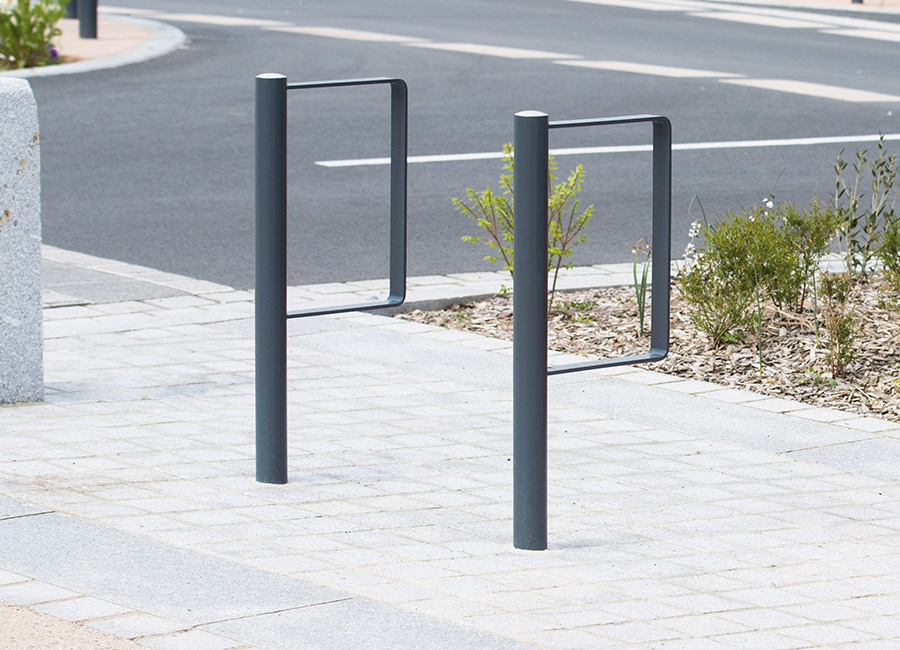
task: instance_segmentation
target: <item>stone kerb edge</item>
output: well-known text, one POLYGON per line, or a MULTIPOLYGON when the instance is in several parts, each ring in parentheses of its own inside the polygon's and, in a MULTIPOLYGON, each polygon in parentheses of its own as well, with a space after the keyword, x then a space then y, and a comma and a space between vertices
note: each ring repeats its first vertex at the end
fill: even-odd
POLYGON ((0 173, 0 403, 42 401, 44 394, 41 283, 40 147, 37 108, 29 83, 24 79, 0 78, 0 173))

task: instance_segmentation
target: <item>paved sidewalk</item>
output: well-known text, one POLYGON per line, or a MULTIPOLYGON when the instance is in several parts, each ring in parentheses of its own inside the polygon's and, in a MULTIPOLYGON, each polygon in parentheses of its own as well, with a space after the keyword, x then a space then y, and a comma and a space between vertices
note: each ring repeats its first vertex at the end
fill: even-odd
MULTIPOLYGON (((58 282, 49 297, 70 305, 45 309, 47 402, 0 407, 0 598, 157 648, 702 648, 896 648, 900 607, 900 425, 630 368, 553 377, 550 392, 550 551, 525 553, 511 547, 511 363, 509 343, 371 314, 353 314, 291 321, 289 333, 290 483, 283 486, 257 484, 254 475, 252 295, 243 292, 47 247, 46 261, 116 282, 162 287, 176 295, 110 302, 79 296, 83 288, 58 282)), ((415 299, 446 300, 450 293, 483 288, 489 274, 418 279, 415 299)), ((571 284, 621 281, 621 267, 598 267, 569 274, 571 284)), ((338 296, 353 284, 295 288, 292 295, 338 296)))

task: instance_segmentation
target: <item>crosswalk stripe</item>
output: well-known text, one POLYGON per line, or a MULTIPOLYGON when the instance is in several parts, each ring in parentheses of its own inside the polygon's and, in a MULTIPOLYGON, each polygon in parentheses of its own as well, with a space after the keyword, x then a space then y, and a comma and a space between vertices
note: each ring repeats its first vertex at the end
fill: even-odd
POLYGON ((376 32, 339 28, 325 27, 280 26, 266 28, 272 31, 276 31, 356 41, 405 43, 418 42, 425 42, 427 39, 376 32))
POLYGON ((830 26, 825 23, 802 20, 757 14, 733 12, 697 12, 695 13, 690 13, 691 16, 766 26, 782 28, 824 28, 830 26))
POLYGON ((238 16, 227 16, 189 13, 161 13, 152 15, 155 20, 163 20, 187 22, 227 26, 267 27, 276 26, 285 26, 289 24, 281 21, 236 17, 238 16))
POLYGON ((891 95, 867 91, 815 83, 775 79, 722 79, 721 82, 743 86, 818 97, 843 101, 862 103, 869 102, 893 102, 900 101, 900 96, 891 95))
POLYGON ((469 43, 439 43, 425 42, 423 43, 408 43, 409 46, 483 55, 516 59, 569 59, 580 58, 580 56, 546 51, 469 43))
POLYGON ((879 40, 896 42, 900 42, 900 32, 894 32, 874 30, 864 29, 831 29, 827 30, 821 30, 823 33, 879 40))
POLYGON ((571 2, 576 2, 635 9, 654 11, 684 11, 695 8, 695 6, 687 5, 680 5, 673 3, 654 2, 649 0, 568 0, 571 2))
POLYGON ((621 61, 561 60, 554 63, 572 66, 650 75, 678 78, 714 78, 737 77, 744 76, 739 74, 714 71, 636 63, 621 61))

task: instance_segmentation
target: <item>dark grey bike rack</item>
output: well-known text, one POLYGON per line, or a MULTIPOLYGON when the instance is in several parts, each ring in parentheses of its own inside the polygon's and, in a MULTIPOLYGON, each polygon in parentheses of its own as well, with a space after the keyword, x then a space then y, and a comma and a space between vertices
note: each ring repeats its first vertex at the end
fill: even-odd
POLYGON ((513 436, 513 500, 514 546, 519 549, 542 550, 547 548, 547 381, 549 375, 661 360, 667 355, 669 340, 669 283, 671 252, 671 123, 666 117, 647 115, 552 122, 546 113, 526 111, 515 115, 514 149, 515 225, 514 325, 513 436), (653 124, 652 223, 652 274, 651 339, 649 352, 640 355, 584 362, 547 368, 547 353, 548 155, 550 129, 626 124, 648 122, 653 124))
POLYGON ((403 304, 406 290, 406 264, 407 126, 408 96, 407 85, 402 79, 380 78, 296 83, 289 84, 285 76, 278 74, 264 74, 256 77, 256 168, 255 332, 256 342, 256 478, 257 482, 283 484, 287 482, 287 319, 292 318, 376 309, 403 304), (287 90, 374 85, 387 84, 391 86, 391 128, 389 294, 387 300, 287 311, 287 90))

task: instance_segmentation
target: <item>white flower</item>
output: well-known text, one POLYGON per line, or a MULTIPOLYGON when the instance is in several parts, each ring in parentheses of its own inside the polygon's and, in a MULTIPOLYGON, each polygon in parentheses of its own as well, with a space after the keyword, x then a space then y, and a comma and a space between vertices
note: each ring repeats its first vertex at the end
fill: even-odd
POLYGON ((699 236, 702 225, 699 221, 694 221, 691 225, 688 235, 692 240, 698 236, 699 236))

